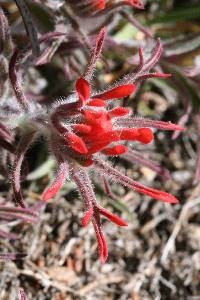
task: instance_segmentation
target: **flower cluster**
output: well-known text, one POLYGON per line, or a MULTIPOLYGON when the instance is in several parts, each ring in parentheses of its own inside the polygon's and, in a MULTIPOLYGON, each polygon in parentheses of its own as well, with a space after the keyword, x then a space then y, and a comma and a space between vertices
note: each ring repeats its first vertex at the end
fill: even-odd
POLYGON ((105 34, 105 29, 102 29, 97 39, 96 44, 93 50, 93 54, 85 75, 76 81, 76 93, 67 99, 62 103, 58 103, 52 110, 48 124, 48 128, 52 150, 57 160, 58 166, 56 177, 49 187, 43 192, 42 199, 46 201, 50 199, 58 193, 67 178, 71 176, 75 182, 77 186, 85 205, 85 214, 82 221, 82 225, 86 226, 90 220, 92 221, 98 242, 101 261, 105 262, 108 255, 107 245, 101 226, 101 215, 120 226, 127 226, 126 222, 97 203, 89 174, 91 169, 94 169, 108 187, 108 180, 111 179, 123 185, 161 201, 171 203, 178 203, 177 199, 168 193, 144 186, 121 173, 106 162, 106 157, 111 156, 122 156, 131 155, 132 151, 126 143, 136 141, 140 143, 147 144, 153 140, 154 136, 153 132, 151 128, 155 128, 167 130, 183 130, 183 128, 173 124, 160 121, 154 121, 131 116, 131 111, 127 108, 118 105, 117 100, 129 96, 134 93, 137 87, 136 82, 149 77, 168 77, 168 74, 149 73, 149 69, 153 67, 161 54, 162 50, 160 42, 158 41, 152 57, 145 61, 143 56, 142 49, 139 49, 140 64, 136 70, 126 76, 112 87, 103 92, 93 93, 89 84, 97 59, 99 58, 105 34))
MULTIPOLYGON (((162 53, 162 46, 159 39, 156 43, 151 55, 144 56, 143 50, 139 47, 139 65, 131 72, 126 75, 112 86, 103 91, 93 92, 90 84, 97 61, 100 57, 105 37, 105 28, 103 28, 97 37, 89 63, 84 74, 76 82, 75 88, 76 92, 69 97, 57 101, 55 105, 51 107, 50 112, 48 107, 27 99, 21 83, 18 68, 23 55, 19 49, 15 50, 9 61, 8 72, 11 85, 13 89, 18 106, 10 108, 8 102, 5 107, 5 116, 2 108, 0 127, 1 143, 6 150, 15 153, 15 157, 11 174, 11 181, 16 203, 25 209, 21 186, 20 174, 23 160, 26 153, 31 144, 38 136, 43 135, 48 141, 51 151, 57 162, 57 172, 54 180, 41 196, 42 204, 49 200, 57 194, 67 179, 71 177, 76 184, 85 206, 85 214, 81 224, 85 226, 92 221, 98 242, 101 261, 105 262, 108 255, 107 245, 101 224, 101 215, 120 226, 127 226, 126 222, 97 203, 90 176, 92 170, 101 178, 105 192, 110 193, 109 179, 110 179, 134 190, 164 202, 177 203, 177 199, 168 193, 144 186, 123 174, 109 163, 109 157, 116 157, 139 162, 145 164, 167 178, 169 174, 153 162, 146 159, 131 149, 129 142, 136 142, 146 144, 150 143, 154 137, 153 128, 167 130, 176 130, 183 131, 182 127, 173 124, 160 121, 154 121, 133 116, 130 109, 120 105, 120 99, 131 96, 136 90, 140 82, 146 78, 155 77, 165 78, 171 76, 167 74, 149 72, 157 63, 162 53), (16 150, 12 143, 12 132, 16 128, 21 137, 16 150)), ((38 43, 44 43, 62 35, 56 31, 38 38, 38 43)), ((122 2, 136 5, 136 1, 124 1, 122 2)), ((26 49, 26 56, 31 52, 31 47, 26 49)), ((110 5, 113 1, 107 1, 106 5, 110 5)), ((89 6, 90 1, 84 2, 89 6)), ((106 3, 102 1, 97 3, 106 3)))

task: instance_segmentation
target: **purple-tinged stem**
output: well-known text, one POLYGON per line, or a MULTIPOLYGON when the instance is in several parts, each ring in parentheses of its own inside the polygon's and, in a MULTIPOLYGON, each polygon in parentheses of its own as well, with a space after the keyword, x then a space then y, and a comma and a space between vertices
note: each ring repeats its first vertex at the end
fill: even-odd
POLYGON ((13 139, 10 129, 8 128, 1 122, 0 125, 0 137, 7 141, 7 142, 11 143, 13 139))
POLYGON ((11 180, 14 194, 15 198, 17 204, 23 208, 25 208, 25 204, 24 204, 22 195, 21 190, 20 174, 21 170, 22 163, 24 158, 25 154, 34 138, 35 134, 35 132, 33 132, 31 133, 23 135, 19 143, 17 150, 16 156, 15 158, 13 167, 11 180))
POLYGON ((26 1, 22 0, 15 0, 17 7, 18 7, 22 17, 26 30, 27 33, 30 39, 32 46, 32 51, 35 57, 39 56, 40 52, 40 48, 38 39, 37 30, 33 23, 26 1))
POLYGON ((4 213, 0 214, 0 219, 5 220, 22 220, 24 222, 32 223, 36 223, 37 221, 37 219, 33 217, 31 217, 33 218, 22 215, 14 213, 4 213))
POLYGON ((22 253, 0 253, 0 261, 15 260, 24 259, 27 255, 28 254, 22 253))
POLYGON ((29 215, 35 217, 39 216, 38 215, 38 214, 31 210, 32 209, 17 207, 13 207, 2 205, 0 205, 0 213, 4 212, 11 213, 15 213, 15 214, 19 213, 29 215))
MULTIPOLYGON (((156 45, 155 45, 153 53, 148 60, 143 62, 143 66, 142 67, 138 66, 138 68, 132 72, 124 76, 118 83, 119 84, 125 84, 133 82, 135 82, 138 78, 147 73, 155 66, 159 59, 162 53, 162 46, 160 40, 161 39, 158 39, 156 45)), ((140 54, 140 52, 139 51, 139 56, 141 56, 140 54)), ((141 57, 140 58, 140 64, 141 62, 141 57)))
POLYGON ((50 186, 46 188, 42 195, 42 200, 47 201, 49 200, 57 194, 60 190, 64 184, 66 180, 69 175, 69 166, 67 162, 61 158, 60 158, 58 162, 58 167, 56 173, 55 179, 53 181, 50 185, 50 186))
POLYGON ((104 191, 110 198, 114 200, 118 200, 116 194, 115 196, 111 189, 108 179, 102 174, 99 174, 99 175, 101 178, 104 191))
POLYGON ((88 65, 84 78, 88 80, 90 80, 93 74, 93 72, 96 66, 97 60, 99 59, 102 49, 105 38, 106 32, 105 28, 102 28, 96 39, 96 41, 94 49, 92 51, 91 59, 88 65))
MULTIPOLYGON (((22 58, 22 54, 19 49, 16 49, 13 54, 10 61, 9 66, 9 77, 14 91, 18 102, 23 111, 27 112, 29 108, 29 104, 27 99, 23 91, 19 77, 19 74, 17 74, 17 68, 16 64, 20 62, 22 58)), ((51 32, 43 35, 39 38, 39 43, 42 43, 49 42, 61 36, 65 36, 65 33, 57 32, 51 32)), ((23 54, 23 58, 26 54, 27 56, 30 54, 31 48, 28 46, 26 51, 23 54)))
POLYGON ((147 73, 149 74, 145 74, 138 76, 136 80, 135 79, 136 84, 137 82, 151 78, 167 78, 171 77, 171 74, 157 73, 147 73))
POLYGON ((108 250, 106 240, 103 232, 101 226, 100 218, 99 213, 95 213, 92 221, 94 228, 98 243, 100 256, 100 259, 102 263, 105 263, 108 257, 108 250))
POLYGON ((103 161, 99 159, 95 158, 93 160, 95 164, 99 171, 99 172, 103 173, 106 177, 110 178, 121 184, 137 191, 140 193, 147 195, 157 200, 164 202, 176 204, 178 203, 178 199, 177 199, 169 193, 165 192, 145 186, 136 181, 133 180, 112 167, 103 161))
MULTIPOLYGON (((100 217, 97 202, 96 204, 96 199, 92 186, 91 182, 87 173, 84 169, 74 164, 72 168, 72 176, 78 188, 80 194, 84 202, 86 209, 86 213, 90 211, 94 214, 89 216, 92 217, 92 221, 97 239, 98 243, 101 262, 104 263, 106 260, 108 256, 108 251, 106 241, 104 235, 102 231, 100 217), (92 207, 95 211, 91 210, 92 207)), ((86 220, 87 224, 89 220, 86 220)), ((84 223, 84 218, 83 221, 84 223)))
POLYGON ((7 232, 3 230, 0 230, 0 238, 8 239, 11 240, 15 240, 19 239, 19 236, 15 235, 17 234, 7 232))
POLYGON ((120 118, 115 120, 115 124, 116 126, 131 127, 149 127, 164 130, 176 130, 183 131, 186 129, 178 125, 174 124, 170 122, 166 122, 157 120, 152 120, 139 117, 131 117, 129 118, 120 118))
POLYGON ((200 119, 199 115, 196 115, 195 118, 195 122, 197 130, 196 133, 197 131, 197 151, 196 168, 195 173, 193 179, 193 183, 194 185, 198 183, 199 183, 200 179, 200 119))
POLYGON ((14 147, 11 143, 6 141, 7 140, 0 139, 0 147, 1 147, 6 150, 12 153, 16 152, 15 151, 15 148, 14 147))
POLYGON ((120 13, 122 16, 123 17, 129 21, 129 23, 130 23, 140 31, 145 34, 146 37, 152 39, 153 37, 153 35, 151 31, 145 27, 141 25, 142 24, 129 13, 125 11, 120 11, 120 13))
POLYGON ((74 163, 75 166, 73 167, 72 172, 72 176, 77 186, 85 205, 86 209, 87 210, 94 205, 95 205, 96 201, 96 198, 93 190, 92 185, 87 172, 84 170, 85 169, 78 166, 78 165, 74 163))
POLYGON ((0 6, 0 55, 3 51, 4 53, 5 48, 7 48, 6 42, 10 37, 10 29, 7 18, 6 18, 2 8, 0 6))
MULTIPOLYGON (((185 112, 180 118, 177 123, 178 126, 184 127, 188 121, 192 110, 192 108, 191 104, 188 100, 187 106, 185 112)), ((180 131, 175 131, 172 136, 172 140, 174 140, 178 138, 180 134, 180 131)))
POLYGON ((19 49, 15 49, 14 53, 11 58, 9 65, 9 76, 13 89, 15 93, 16 98, 21 108, 24 112, 27 112, 29 109, 29 105, 21 84, 17 70, 17 63, 20 53, 19 49))
POLYGON ((167 169, 161 166, 157 163, 152 160, 147 158, 142 155, 137 151, 133 150, 129 150, 129 152, 122 156, 122 158, 132 163, 137 163, 149 168, 157 173, 161 176, 166 179, 170 179, 171 178, 170 173, 167 169))

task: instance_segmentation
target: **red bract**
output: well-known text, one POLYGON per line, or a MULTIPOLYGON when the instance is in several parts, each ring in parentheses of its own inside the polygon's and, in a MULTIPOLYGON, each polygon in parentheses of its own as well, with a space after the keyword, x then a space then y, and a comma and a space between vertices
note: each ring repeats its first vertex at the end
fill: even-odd
POLYGON ((144 9, 144 4, 142 0, 113 0, 109 1, 103 0, 98 1, 96 0, 91 1, 94 3, 95 7, 99 10, 101 10, 107 7, 107 6, 111 6, 116 4, 121 5, 127 5, 131 6, 135 8, 142 9, 144 9), (106 6, 107 1, 108 3, 106 6))
MULTIPOLYGON (((167 130, 185 130, 181 127, 170 123, 139 118, 131 115, 131 110, 120 106, 122 99, 133 95, 141 80, 151 77, 167 77, 168 74, 149 73, 151 69, 155 66, 162 53, 162 45, 158 39, 153 51, 153 55, 144 60, 142 48, 139 49, 139 57, 140 63, 138 67, 112 86, 101 92, 92 91, 90 83, 96 62, 100 56, 105 34, 105 28, 103 28, 97 38, 89 64, 84 75, 76 81, 74 94, 68 98, 57 102, 56 106, 51 109, 50 113, 38 115, 31 120, 30 132, 22 139, 17 150, 17 154, 12 173, 12 184, 16 200, 20 206, 24 205, 20 188, 20 171, 23 158, 29 146, 41 131, 43 127, 58 165, 56 177, 42 195, 42 200, 47 201, 58 193, 67 178, 71 177, 76 184, 85 206, 85 214, 82 220, 82 225, 85 226, 92 222, 98 242, 101 261, 105 262, 108 255, 106 240, 102 230, 101 221, 102 216, 120 226, 127 226, 126 222, 118 216, 103 208, 97 203, 89 174, 94 170, 101 179, 107 193, 111 195, 109 179, 113 180, 142 194, 147 195, 163 202, 172 203, 179 203, 176 198, 168 193, 144 186, 123 174, 106 161, 111 156, 121 156, 125 159, 143 163, 156 171, 165 178, 169 177, 168 172, 153 162, 146 159, 131 150, 132 144, 137 143, 150 144, 154 138, 152 128, 167 130)), ((10 76, 14 78, 13 83, 14 90, 16 90, 17 75, 16 68, 10 67, 10 76)), ((29 110, 29 106, 25 107, 21 94, 18 93, 18 100, 23 109, 29 110)), ((135 0, 130 2, 136 4, 135 0)))
POLYGON ((142 0, 81 0, 83 1, 77 0, 69 0, 69 4, 74 10, 78 15, 85 16, 92 16, 99 14, 103 14, 118 7, 125 6, 130 6, 137 9, 144 9, 144 4, 142 0))
POLYGON ((103 10, 104 9, 106 5, 105 0, 93 0, 94 4, 98 10, 103 10))
POLYGON ((139 9, 144 9, 144 4, 142 0, 122 0, 124 1, 120 1, 123 2, 125 4, 132 6, 139 9))

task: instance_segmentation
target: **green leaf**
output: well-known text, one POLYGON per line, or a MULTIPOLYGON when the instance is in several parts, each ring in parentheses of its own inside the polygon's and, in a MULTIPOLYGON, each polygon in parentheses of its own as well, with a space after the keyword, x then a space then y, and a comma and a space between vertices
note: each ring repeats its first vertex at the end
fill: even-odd
POLYGON ((109 198, 108 197, 108 201, 113 207, 127 215, 127 216, 129 220, 129 221, 133 221, 137 218, 135 218, 135 214, 129 210, 129 209, 126 204, 123 203, 119 200, 113 200, 109 198))
POLYGON ((55 165, 55 160, 54 160, 50 158, 51 159, 49 159, 37 168, 37 169, 30 173, 29 174, 27 177, 27 180, 31 180, 30 181, 39 179, 49 174, 49 173, 53 168, 55 165))
POLYGON ((191 82, 191 80, 182 74, 181 70, 176 66, 172 64, 168 63, 163 63, 163 65, 168 69, 166 70, 173 74, 176 78, 176 79, 180 80, 180 81, 184 86, 190 96, 190 99, 195 109, 196 108, 198 111, 200 107, 200 98, 197 91, 195 89, 191 82))
POLYGON ((150 20, 146 23, 151 24, 162 23, 178 21, 188 20, 198 18, 200 17, 200 5, 198 5, 194 7, 180 9, 172 11, 169 12, 163 15, 158 15, 151 20, 150 20))
POLYGON ((27 4, 29 8, 31 14, 35 20, 46 32, 53 31, 54 29, 54 23, 53 19, 45 9, 41 5, 32 2, 27 4))
POLYGON ((123 28, 114 35, 115 40, 119 42, 125 41, 133 38, 137 34, 138 30, 137 28, 133 27, 133 25, 129 23, 127 23, 123 28))

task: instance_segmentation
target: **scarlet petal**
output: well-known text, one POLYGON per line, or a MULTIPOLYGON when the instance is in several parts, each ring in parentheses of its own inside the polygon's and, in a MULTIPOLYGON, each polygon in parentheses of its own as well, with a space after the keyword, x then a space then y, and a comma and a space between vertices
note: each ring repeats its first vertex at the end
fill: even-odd
POLYGON ((87 101, 90 97, 90 93, 91 93, 90 87, 88 81, 83 78, 81 78, 76 81, 76 90, 78 94, 80 99, 83 103, 87 101))
POLYGON ((124 3, 128 3, 127 4, 139 9, 144 9, 144 4, 142 0, 124 0, 124 3))
POLYGON ((80 153, 81 154, 86 154, 88 151, 86 145, 82 139, 80 137, 73 133, 68 133, 66 137, 67 139, 67 141, 70 147, 74 150, 80 153))
POLYGON ((120 126, 130 126, 144 128, 144 127, 149 128, 154 128, 164 130, 176 130, 183 131, 187 130, 179 125, 174 124, 170 122, 166 122, 157 120, 144 119, 137 117, 133 117, 129 118, 117 119, 117 125, 120 126))
POLYGON ((89 101, 87 105, 90 106, 102 107, 106 107, 107 106, 105 102, 103 100, 99 99, 94 99, 90 101, 89 101))
POLYGON ((147 195, 157 200, 173 204, 175 204, 179 203, 178 199, 172 195, 166 192, 161 191, 148 187, 145 186, 133 180, 110 166, 104 162, 96 159, 94 159, 94 163, 95 163, 97 168, 104 174, 108 176, 117 182, 122 184, 123 185, 133 189, 139 192, 147 195))
POLYGON ((137 140, 138 136, 139 136, 138 129, 130 128, 126 128, 124 129, 116 131, 119 133, 120 139, 120 140, 124 140, 131 141, 137 140))
POLYGON ((74 130, 80 132, 78 133, 86 134, 91 132, 92 128, 91 126, 84 124, 77 124, 73 126, 74 130))
POLYGON ((47 201, 56 195, 62 187, 65 181, 67 176, 68 176, 68 165, 64 162, 60 164, 57 171, 57 175, 56 177, 49 187, 43 192, 42 196, 42 200, 47 201))
POLYGON ((58 192, 62 186, 62 183, 57 182, 57 183, 53 185, 50 187, 45 191, 44 192, 42 196, 42 200, 45 201, 47 201, 54 197, 58 192))
POLYGON ((99 0, 97 4, 96 3, 96 7, 99 11, 100 10, 106 9, 105 8, 106 5, 105 0, 99 0))
POLYGON ((107 141, 105 142, 100 142, 95 144, 89 148, 88 149, 88 155, 91 155, 100 151, 107 146, 110 142, 111 141, 107 141))
POLYGON ((126 146, 122 145, 117 145, 109 148, 107 148, 101 151, 106 155, 113 156, 124 154, 128 151, 128 148, 126 146))
POLYGON ((82 220, 82 226, 84 226, 84 227, 88 225, 89 221, 90 221, 93 214, 93 207, 91 207, 85 214, 82 220))
POLYGON ((79 164, 83 166, 84 167, 91 167, 89 166, 93 165, 93 160, 91 158, 87 158, 87 159, 79 161, 79 164))
POLYGON ((134 84, 128 84, 126 85, 118 86, 118 87, 111 89, 111 90, 104 93, 100 95, 98 95, 98 99, 99 98, 103 100, 108 100, 122 98, 130 95, 135 91, 136 87, 134 84))
POLYGON ((101 256, 101 262, 104 263, 105 263, 108 257, 108 249, 106 240, 103 232, 101 232, 101 237, 103 245, 103 252, 101 256))
POLYGON ((89 135, 85 137, 85 140, 89 142, 90 143, 91 141, 91 147, 96 146, 103 144, 108 145, 109 143, 119 141, 119 137, 118 132, 114 131, 109 131, 111 132, 106 132, 102 134, 97 132, 92 136, 89 136, 89 135))
POLYGON ((98 208, 99 212, 111 221, 120 226, 128 226, 128 224, 122 219, 116 215, 110 212, 104 208, 100 206, 98 206, 98 208))
POLYGON ((94 221, 93 220, 94 230, 95 228, 95 233, 97 238, 99 250, 101 263, 105 263, 106 259, 107 261, 108 254, 108 250, 106 240, 104 235, 99 224, 98 224, 94 221))
POLYGON ((83 112, 87 121, 91 123, 98 121, 96 119, 100 118, 104 113, 103 111, 97 111, 99 112, 90 110, 87 110, 83 111, 83 112))
POLYGON ((114 117, 119 117, 124 116, 130 113, 130 110, 126 108, 122 107, 118 107, 108 112, 108 113, 111 118, 114 117))
POLYGON ((137 140, 141 142, 142 143, 147 144, 151 142, 153 142, 151 141, 155 138, 154 137, 152 130, 149 128, 140 128, 138 129, 139 137, 138 135, 137 140))
POLYGON ((135 141, 139 141, 142 143, 147 144, 151 142, 153 140, 154 136, 152 130, 149 128, 126 128, 124 129, 116 131, 119 133, 120 139, 120 140, 135 141))
POLYGON ((157 200, 162 201, 168 203, 174 204, 178 204, 179 202, 177 198, 170 194, 166 192, 164 192, 151 188, 146 187, 141 185, 141 187, 133 187, 136 191, 140 192, 149 196, 157 200))

